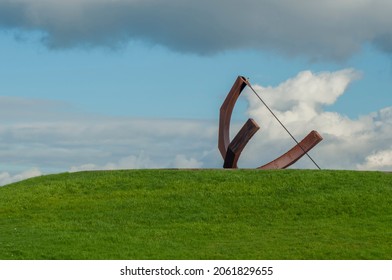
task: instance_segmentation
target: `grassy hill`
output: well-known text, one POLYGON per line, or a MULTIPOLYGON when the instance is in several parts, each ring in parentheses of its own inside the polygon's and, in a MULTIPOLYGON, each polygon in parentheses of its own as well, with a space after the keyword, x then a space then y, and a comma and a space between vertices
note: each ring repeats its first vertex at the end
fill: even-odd
POLYGON ((289 170, 267 171, 245 170, 125 170, 121 171, 109 171, 68 173, 39 177, 6 186, 0 188, 0 259, 392 259, 392 173, 376 172, 289 170))

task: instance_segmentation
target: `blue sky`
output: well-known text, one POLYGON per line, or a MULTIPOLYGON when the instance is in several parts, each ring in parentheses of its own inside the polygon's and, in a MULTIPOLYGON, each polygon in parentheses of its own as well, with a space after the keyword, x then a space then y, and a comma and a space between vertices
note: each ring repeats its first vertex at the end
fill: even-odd
MULTIPOLYGON (((303 1, 216 1, 188 1, 74 0, 65 2, 44 0, 16 1, 0 0, 0 117, 0 179, 5 183, 41 174, 89 169, 173 167, 219 167, 222 163, 216 148, 216 136, 219 108, 236 77, 242 75, 248 77, 261 93, 271 94, 271 103, 282 117, 293 113, 286 121, 294 131, 304 123, 319 126, 308 129, 324 130, 323 146, 315 154, 326 168, 391 170, 392 164, 391 127, 392 85, 392 38, 390 13, 392 6, 388 1, 321 1, 316 5, 303 1), (303 106, 293 106, 312 100, 317 95, 317 101, 307 104, 316 114, 304 113, 304 119, 296 114, 303 106), (344 160, 329 156, 334 150, 343 153, 344 160), (347 141, 359 142, 363 135, 362 144, 351 148, 347 141), (333 129, 323 128, 327 119, 333 129), (332 101, 324 101, 327 95, 333 96, 332 101), (288 102, 291 96, 301 99, 288 102)), ((243 156, 243 167, 254 167, 288 149, 292 144, 284 133, 275 135, 260 107, 249 96, 240 100, 232 118, 240 124, 249 117, 263 116, 259 123, 266 122, 264 138, 256 138, 243 156), (261 155, 265 149, 274 151, 264 159, 261 155), (286 139, 276 147, 276 139, 286 139), (261 159, 251 157, 259 152, 261 159)), ((300 129, 296 135, 299 140, 308 132, 300 129)), ((298 168, 312 168, 308 163, 299 163, 298 168)))
POLYGON ((333 71, 345 68, 354 68, 362 73, 362 77, 351 85, 345 95, 332 107, 339 112, 354 117, 380 109, 392 103, 392 55, 380 51, 371 46, 363 46, 362 50, 341 61, 313 61, 307 56, 290 57, 268 50, 269 51, 246 50, 225 51, 213 55, 185 54, 172 51, 166 47, 141 42, 128 44, 118 49, 108 49, 104 47, 52 50, 47 48, 41 43, 39 34, 4 32, 0 33, 1 51, 0 58, 3 66, 0 73, 2 78, 1 95, 54 100, 67 102, 84 111, 114 115, 141 117, 215 119, 217 114, 216 106, 220 103, 227 90, 238 75, 243 75, 250 78, 251 82, 266 85, 276 85, 304 70, 321 71, 333 71))

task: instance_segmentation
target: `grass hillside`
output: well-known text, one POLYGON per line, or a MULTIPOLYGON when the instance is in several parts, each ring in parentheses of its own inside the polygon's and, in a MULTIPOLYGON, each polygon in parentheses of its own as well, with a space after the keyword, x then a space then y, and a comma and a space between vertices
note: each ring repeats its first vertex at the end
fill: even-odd
POLYGON ((39 177, 6 186, 0 188, 0 259, 392 259, 392 173, 376 172, 289 170, 266 171, 252 170, 127 170, 69 173, 39 177))

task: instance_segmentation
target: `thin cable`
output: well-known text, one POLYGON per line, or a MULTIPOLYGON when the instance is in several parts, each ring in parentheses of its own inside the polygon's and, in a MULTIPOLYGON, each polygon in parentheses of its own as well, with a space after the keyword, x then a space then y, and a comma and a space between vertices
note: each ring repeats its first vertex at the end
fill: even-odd
POLYGON ((264 101, 259 95, 253 88, 249 82, 248 81, 248 85, 253 92, 258 98, 265 106, 274 117, 296 143, 308 157, 315 165, 320 171, 321 169, 319 166, 313 159, 305 150, 296 139, 284 125, 274 113, 264 101))

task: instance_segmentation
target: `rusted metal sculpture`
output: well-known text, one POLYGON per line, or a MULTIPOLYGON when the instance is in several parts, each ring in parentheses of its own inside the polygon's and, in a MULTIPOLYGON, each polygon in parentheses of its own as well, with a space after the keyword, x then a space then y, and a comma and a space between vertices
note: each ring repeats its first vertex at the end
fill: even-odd
MULTIPOLYGON (((227 96, 220 109, 218 144, 219 150, 224 160, 224 168, 237 168, 237 163, 242 151, 248 142, 259 129, 259 125, 252 119, 249 119, 243 126, 231 142, 230 139, 230 126, 231 116, 236 102, 241 93, 246 86, 249 86, 264 104, 266 105, 259 95, 255 92, 247 79, 239 75, 227 96)), ((258 167, 258 169, 282 169, 287 167, 299 160, 302 156, 306 155, 319 167, 307 153, 309 151, 323 139, 317 131, 312 131, 300 142, 296 141, 289 131, 284 127, 286 130, 295 141, 296 145, 286 153, 274 160, 262 166, 258 167)), ((272 111, 267 107, 282 126, 283 125, 272 111)))

